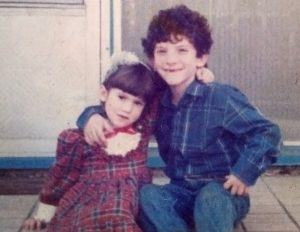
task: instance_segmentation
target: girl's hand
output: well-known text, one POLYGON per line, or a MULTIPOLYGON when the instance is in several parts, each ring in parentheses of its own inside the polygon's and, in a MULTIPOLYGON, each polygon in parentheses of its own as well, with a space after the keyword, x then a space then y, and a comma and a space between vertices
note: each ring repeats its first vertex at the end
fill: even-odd
POLYGON ((230 189, 230 191, 232 195, 236 195, 241 196, 248 195, 249 191, 249 189, 246 184, 245 184, 239 179, 235 176, 231 174, 225 177, 227 179, 225 183, 224 184, 224 188, 228 190, 230 189))
POLYGON ((36 219, 32 218, 30 218, 26 220, 25 221, 22 225, 22 229, 29 231, 39 231, 46 227, 46 222, 43 220, 36 219))
POLYGON ((198 68, 196 72, 196 79, 205 83, 209 83, 213 82, 215 78, 213 73, 212 72, 212 71, 207 68, 203 67, 199 68, 198 68))
POLYGON ((88 144, 93 145, 98 144, 102 146, 106 146, 107 143, 105 135, 108 133, 114 132, 109 122, 104 118, 98 114, 93 114, 89 119, 84 128, 84 135, 85 139, 88 144))

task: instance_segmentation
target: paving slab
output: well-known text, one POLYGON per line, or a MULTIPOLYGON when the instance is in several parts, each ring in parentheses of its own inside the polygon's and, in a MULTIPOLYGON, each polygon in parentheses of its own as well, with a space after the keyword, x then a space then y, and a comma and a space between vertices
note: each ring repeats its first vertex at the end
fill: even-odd
POLYGON ((37 195, 0 195, 0 231, 3 232, 17 232, 22 224, 24 220, 28 216, 31 211, 31 210, 37 199, 37 195))
MULTIPOLYGON (((233 231, 236 232, 300 232, 300 180, 300 176, 274 176, 272 177, 264 176, 258 180, 255 186, 250 189, 251 203, 251 208, 249 213, 241 225, 233 231)), ((19 228, 24 220, 30 213, 37 199, 37 195, 0 195, 0 232, 13 232, 21 231, 19 228)), ((169 182, 169 180, 163 176, 154 179, 154 182, 158 184, 165 184, 169 182)))
MULTIPOLYGON (((281 203, 276 196, 274 187, 278 191, 289 187, 291 185, 286 185, 286 184, 282 186, 282 182, 285 183, 287 182, 279 178, 276 178, 281 176, 271 177, 266 177, 264 176, 258 180, 255 186, 251 187, 250 191, 251 205, 250 211, 246 218, 243 222, 247 232, 253 231, 254 232, 272 232, 299 231, 299 229, 295 223, 295 220, 288 215, 284 207, 281 203), (269 188, 272 184, 273 189, 269 188), (266 178, 269 182, 267 184, 266 178)), ((294 181, 288 180, 292 183, 294 181)), ((297 178, 300 180, 300 177, 297 178)))
POLYGON ((10 218, 25 218, 28 214, 33 205, 37 200, 37 195, 0 195, 0 217, 1 219, 10 218))
POLYGON ((292 218, 293 218, 298 225, 300 225, 300 205, 296 205, 298 206, 295 206, 291 208, 287 207, 287 209, 292 218))
POLYGON ((300 180, 299 176, 278 176, 276 177, 265 177, 262 179, 272 193, 283 202, 287 204, 300 204, 300 180))
POLYGON ((274 195, 281 206, 284 210, 286 214, 293 222, 297 227, 300 232, 300 176, 280 175, 281 176, 269 177, 263 177, 262 180, 266 185, 269 189, 269 193, 270 192, 274 195))
POLYGON ((275 197, 269 190, 267 185, 260 179, 259 179, 256 184, 256 185, 250 188, 250 197, 251 205, 249 214, 267 214, 280 213, 284 214, 285 212, 283 208, 281 207, 279 203, 275 197))
POLYGON ((286 214, 249 214, 243 222, 246 228, 246 232, 299 232, 299 230, 291 220, 286 214))
POLYGON ((16 232, 19 230, 20 226, 22 223, 24 219, 22 218, 4 218, 6 219, 0 218, 0 231, 3 232, 13 231, 16 232))

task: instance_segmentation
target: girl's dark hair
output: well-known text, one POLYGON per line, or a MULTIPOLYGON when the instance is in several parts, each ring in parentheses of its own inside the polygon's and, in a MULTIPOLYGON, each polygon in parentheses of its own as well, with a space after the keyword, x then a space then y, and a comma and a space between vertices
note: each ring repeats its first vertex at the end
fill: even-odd
POLYGON ((213 43, 211 35, 211 31, 206 18, 198 13, 197 11, 193 11, 184 5, 180 5, 164 10, 160 10, 158 14, 153 17, 149 25, 147 34, 146 38, 142 38, 142 44, 145 53, 149 58, 153 58, 155 45, 161 42, 174 41, 174 39, 179 41, 182 35, 186 36, 189 40, 194 46, 197 52, 197 57, 200 57, 205 54, 209 54, 210 49, 213 43))
POLYGON ((154 95, 154 91, 153 72, 147 67, 141 63, 125 65, 118 65, 116 71, 109 73, 103 83, 103 84, 108 91, 112 88, 117 88, 123 91, 133 95, 137 97, 141 97, 147 105, 151 101, 154 95))

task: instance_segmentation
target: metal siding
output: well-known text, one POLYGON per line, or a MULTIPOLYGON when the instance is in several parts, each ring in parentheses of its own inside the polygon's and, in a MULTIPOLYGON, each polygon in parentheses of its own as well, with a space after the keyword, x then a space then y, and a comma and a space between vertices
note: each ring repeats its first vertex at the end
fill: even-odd
POLYGON ((152 17, 158 10, 168 8, 177 4, 185 4, 192 9, 197 10, 207 17, 212 28, 214 43, 209 62, 209 66, 215 74, 216 80, 232 84, 240 88, 265 115, 280 125, 285 140, 300 141, 300 67, 299 46, 300 4, 299 0, 216 0, 178 1, 156 0, 149 1, 143 0, 123 0, 123 6, 122 33, 123 49, 135 51, 142 56, 141 37, 145 36, 148 25, 152 17))
POLYGON ((84 2, 84 0, 0 0, 0 3, 17 3, 15 4, 22 3, 39 4, 83 4, 84 2))

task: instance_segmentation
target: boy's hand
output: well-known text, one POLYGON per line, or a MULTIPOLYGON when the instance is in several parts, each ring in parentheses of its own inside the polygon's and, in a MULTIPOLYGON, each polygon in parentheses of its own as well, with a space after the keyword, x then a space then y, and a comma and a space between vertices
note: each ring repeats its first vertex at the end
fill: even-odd
POLYGON ((227 179, 224 184, 224 188, 228 190, 230 189, 231 194, 233 195, 237 195, 241 196, 246 195, 249 193, 249 188, 239 179, 235 176, 231 174, 225 177, 227 179))
POLYGON ((93 114, 89 119, 84 128, 84 135, 85 139, 88 144, 93 145, 97 144, 102 146, 106 146, 107 141, 106 140, 105 134, 110 133, 113 131, 112 127, 108 121, 104 118, 97 114, 93 114))
POLYGON ((30 218, 26 220, 25 221, 22 225, 22 229, 29 231, 39 231, 44 228, 46 227, 46 222, 43 220, 36 219, 32 218, 30 218))
POLYGON ((197 68, 196 76, 197 80, 201 81, 205 83, 209 83, 214 81, 215 78, 214 75, 211 70, 208 69, 204 67, 200 67, 202 68, 197 68))

